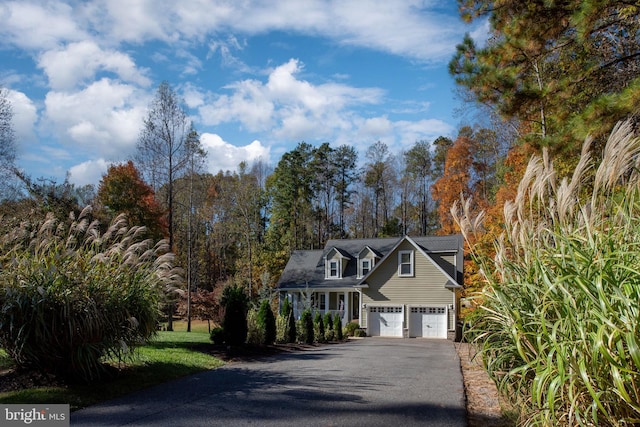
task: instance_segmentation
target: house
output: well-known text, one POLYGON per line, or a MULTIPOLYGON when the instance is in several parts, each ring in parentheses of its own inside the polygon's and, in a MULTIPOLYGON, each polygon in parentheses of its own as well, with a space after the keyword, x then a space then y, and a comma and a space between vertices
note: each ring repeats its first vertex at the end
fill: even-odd
POLYGON ((455 335, 457 325, 456 312, 459 308, 458 290, 462 288, 463 278, 463 241, 460 235, 442 236, 360 239, 329 240, 323 250, 301 250, 293 252, 277 284, 281 299, 290 298, 297 318, 306 307, 322 313, 330 312, 341 317, 343 325, 356 320, 369 336, 448 338, 455 335))

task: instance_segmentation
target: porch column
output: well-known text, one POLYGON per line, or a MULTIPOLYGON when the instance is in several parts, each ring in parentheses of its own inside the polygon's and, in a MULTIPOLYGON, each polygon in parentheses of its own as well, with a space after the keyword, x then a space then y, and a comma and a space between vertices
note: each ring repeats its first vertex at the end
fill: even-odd
POLYGON ((344 294, 344 313, 342 321, 343 327, 344 325, 345 327, 349 320, 350 311, 349 304, 349 292, 345 291, 344 294))
POLYGON ((325 310, 324 312, 325 314, 329 312, 330 309, 329 304, 329 298, 330 294, 327 290, 325 293, 325 310))

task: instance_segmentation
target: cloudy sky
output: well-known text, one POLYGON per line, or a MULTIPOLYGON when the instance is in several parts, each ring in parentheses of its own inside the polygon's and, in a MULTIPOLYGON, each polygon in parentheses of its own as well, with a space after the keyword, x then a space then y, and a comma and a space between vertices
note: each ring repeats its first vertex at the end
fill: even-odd
POLYGON ((75 184, 97 183, 109 164, 131 158, 149 104, 162 80, 168 81, 181 97, 208 153, 209 171, 234 169, 241 160, 265 159, 272 164, 301 140, 316 145, 325 142, 354 145, 361 153, 378 140, 387 144, 393 153, 411 146, 417 140, 432 140, 441 135, 453 136, 460 120, 453 113, 457 104, 446 66, 466 31, 483 40, 487 26, 463 24, 458 16, 455 1, 417 0, 241 0, 127 0, 1 1, 0 10, 0 84, 7 89, 14 109, 14 127, 17 135, 19 166, 32 176, 62 180, 68 170, 75 184))

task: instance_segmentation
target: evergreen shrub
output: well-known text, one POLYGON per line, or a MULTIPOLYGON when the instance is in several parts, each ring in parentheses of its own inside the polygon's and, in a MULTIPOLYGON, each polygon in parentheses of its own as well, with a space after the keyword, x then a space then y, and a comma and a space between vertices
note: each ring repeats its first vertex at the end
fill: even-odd
POLYGON ((307 309, 303 311, 300 321, 302 332, 302 339, 304 343, 309 344, 314 344, 314 328, 312 316, 311 311, 307 309))
POLYGON ((223 290, 223 294, 221 300, 221 304, 225 309, 222 326, 225 332, 225 342, 230 345, 241 346, 246 342, 248 330, 247 321, 248 299, 244 292, 243 288, 236 285, 229 285, 223 290))
POLYGON ((343 334, 342 319, 337 314, 333 319, 333 324, 334 336, 335 340, 340 341, 344 340, 343 339, 343 334))
POLYGON ((267 300, 263 300, 260 306, 257 319, 258 325, 262 331, 263 339, 262 344, 269 345, 273 344, 276 339, 276 329, 275 318, 271 306, 270 302, 267 300))

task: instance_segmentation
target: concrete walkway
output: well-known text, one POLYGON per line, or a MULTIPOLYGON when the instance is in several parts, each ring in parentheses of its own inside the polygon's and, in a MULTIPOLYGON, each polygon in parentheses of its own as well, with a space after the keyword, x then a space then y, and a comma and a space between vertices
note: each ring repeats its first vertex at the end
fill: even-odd
POLYGON ((70 416, 72 426, 242 426, 248 425, 269 426, 466 426, 463 384, 459 362, 452 342, 443 340, 366 338, 341 344, 328 345, 309 350, 272 356, 257 362, 232 363, 218 369, 201 373, 75 412, 70 416))

